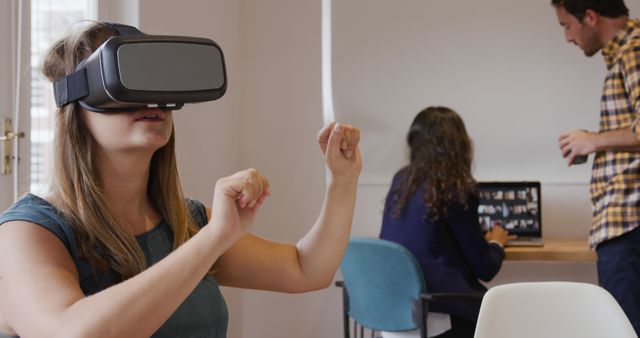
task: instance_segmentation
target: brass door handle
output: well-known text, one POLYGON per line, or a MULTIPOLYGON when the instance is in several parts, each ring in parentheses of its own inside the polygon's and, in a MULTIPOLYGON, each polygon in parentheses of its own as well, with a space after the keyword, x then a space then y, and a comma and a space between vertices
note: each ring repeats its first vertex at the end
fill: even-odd
POLYGON ((4 136, 0 136, 0 141, 7 141, 12 140, 16 138, 23 138, 25 137, 25 133, 23 132, 13 133, 15 132, 10 132, 8 131, 7 133, 6 131, 4 136))
POLYGON ((5 118, 0 120, 2 122, 0 125, 2 128, 0 132, 0 154, 0 174, 7 175, 12 173, 13 162, 18 161, 17 154, 13 154, 13 145, 11 141, 15 139, 25 138, 25 132, 13 132, 13 125, 10 119, 5 118))

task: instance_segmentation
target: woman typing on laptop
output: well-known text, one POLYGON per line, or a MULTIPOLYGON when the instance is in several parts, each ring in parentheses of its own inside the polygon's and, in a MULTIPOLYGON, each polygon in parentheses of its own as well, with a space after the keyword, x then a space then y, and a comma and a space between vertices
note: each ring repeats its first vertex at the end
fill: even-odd
MULTIPOLYGON (((489 281, 498 273, 504 258, 503 246, 506 241, 516 238, 499 226, 495 226, 484 236, 478 221, 478 198, 475 179, 471 175, 471 167, 473 155, 472 145, 463 121, 457 113, 447 107, 427 107, 416 116, 406 137, 410 150, 410 163, 394 176, 386 201, 380 238, 401 244, 412 252, 422 267, 428 291, 434 293, 481 293, 487 290, 478 280, 489 281)), ((428 319, 434 318, 440 323, 430 326, 443 328, 429 335, 441 338, 458 337, 473 337, 480 302, 457 302, 450 304, 430 304, 430 310, 440 314, 429 315, 428 319)), ((412 335, 420 336, 417 331, 412 335)), ((392 337, 387 333, 384 337, 392 337)))

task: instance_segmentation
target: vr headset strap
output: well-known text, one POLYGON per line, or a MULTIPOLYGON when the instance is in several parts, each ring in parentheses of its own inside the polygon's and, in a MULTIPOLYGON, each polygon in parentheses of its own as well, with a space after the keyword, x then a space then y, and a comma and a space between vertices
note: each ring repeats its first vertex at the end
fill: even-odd
MULTIPOLYGON (((81 68, 59 80, 54 83, 54 94, 57 107, 61 107, 69 103, 77 100, 89 95, 89 90, 87 76, 85 68, 81 68)), ((144 34, 135 27, 116 23, 104 22, 121 36, 128 35, 139 35, 144 34)))
POLYGON ((121 36, 130 35, 138 35, 145 34, 135 27, 127 25, 115 23, 107 22, 103 23, 109 26, 114 30, 121 36))
POLYGON ((82 68, 61 79, 54 82, 54 94, 57 107, 61 107, 69 103, 89 95, 89 89, 87 80, 86 69, 82 68))

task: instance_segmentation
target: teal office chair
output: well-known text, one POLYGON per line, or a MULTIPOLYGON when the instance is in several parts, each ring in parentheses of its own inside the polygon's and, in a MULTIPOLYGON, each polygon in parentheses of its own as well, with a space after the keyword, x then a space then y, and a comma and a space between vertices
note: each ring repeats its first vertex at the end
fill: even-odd
POLYGON ((351 238, 340 268, 344 279, 335 283, 342 288, 343 301, 344 338, 349 338, 352 325, 355 338, 364 336, 365 329, 370 331, 372 338, 378 331, 406 331, 420 329, 420 337, 427 338, 426 316, 429 302, 436 300, 460 300, 481 302, 483 294, 427 294, 424 278, 419 264, 413 255, 404 247, 396 243, 384 240, 371 238, 351 238))

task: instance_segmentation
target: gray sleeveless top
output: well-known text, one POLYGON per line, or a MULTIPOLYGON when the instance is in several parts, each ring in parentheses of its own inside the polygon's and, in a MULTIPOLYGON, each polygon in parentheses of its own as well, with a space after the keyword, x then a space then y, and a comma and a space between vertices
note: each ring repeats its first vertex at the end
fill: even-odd
MULTIPOLYGON (((216 279, 210 276, 206 276, 165 323, 151 337, 226 337, 228 318, 227 308, 216 279)), ((116 283, 117 279, 115 273, 106 273, 94 272, 87 260, 80 255, 73 230, 57 209, 45 200, 32 194, 27 194, 0 216, 0 225, 9 221, 28 221, 42 226, 58 237, 68 250, 77 268, 80 281, 80 287, 87 296, 98 292, 116 283)), ((173 234, 170 226, 164 219, 152 229, 135 237, 146 256, 147 266, 151 266, 172 252, 173 234)), ((197 225, 201 227, 207 223, 206 209, 199 201, 187 200, 189 210, 197 225)))

